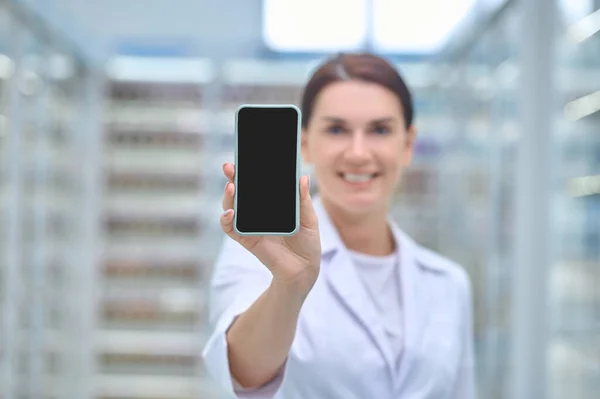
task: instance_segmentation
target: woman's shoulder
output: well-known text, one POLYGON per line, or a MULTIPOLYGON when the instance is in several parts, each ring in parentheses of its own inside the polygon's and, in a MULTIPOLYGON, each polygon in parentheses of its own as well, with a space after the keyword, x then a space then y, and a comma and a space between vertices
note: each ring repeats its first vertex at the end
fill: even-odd
POLYGON ((441 273, 448 278, 451 283, 458 285, 460 289, 471 292, 471 280, 466 270, 462 265, 439 253, 429 248, 417 244, 418 249, 416 252, 416 261, 421 267, 426 268, 435 272, 441 273))
POLYGON ((401 247, 404 245, 414 255, 414 260, 422 270, 434 273, 444 277, 444 280, 452 284, 458 285, 461 290, 471 291, 471 282, 468 274, 463 266, 447 257, 419 243, 411 236, 401 229, 394 219, 390 218, 392 230, 396 238, 400 243, 401 247))

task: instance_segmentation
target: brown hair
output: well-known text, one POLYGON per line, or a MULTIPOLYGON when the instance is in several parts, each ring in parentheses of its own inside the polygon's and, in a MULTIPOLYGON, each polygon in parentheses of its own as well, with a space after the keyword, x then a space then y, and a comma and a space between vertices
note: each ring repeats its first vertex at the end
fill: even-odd
POLYGON ((302 125, 305 129, 309 123, 317 96, 328 85, 335 82, 351 80, 360 80, 378 84, 392 91, 398 98, 401 104, 405 120, 406 127, 409 128, 413 124, 414 113, 411 93, 397 70, 389 62, 378 56, 367 53, 358 53, 356 54, 340 54, 327 60, 317 68, 305 87, 301 102, 302 116, 302 125))

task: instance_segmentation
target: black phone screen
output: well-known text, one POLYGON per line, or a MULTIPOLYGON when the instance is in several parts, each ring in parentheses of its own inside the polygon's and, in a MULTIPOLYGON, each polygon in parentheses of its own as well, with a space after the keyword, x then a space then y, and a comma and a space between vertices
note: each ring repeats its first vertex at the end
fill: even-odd
POLYGON ((237 127, 236 140, 236 195, 235 226, 239 233, 262 234, 291 234, 297 229, 297 208, 299 199, 298 178, 298 163, 299 111, 294 107, 264 107, 244 106, 238 110, 236 123, 237 127))

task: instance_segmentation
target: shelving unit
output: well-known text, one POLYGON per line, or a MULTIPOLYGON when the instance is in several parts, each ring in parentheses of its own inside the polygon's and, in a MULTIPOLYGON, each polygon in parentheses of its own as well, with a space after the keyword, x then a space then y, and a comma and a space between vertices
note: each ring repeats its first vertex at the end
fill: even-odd
POLYGON ((106 248, 103 270, 99 340, 97 344, 98 380, 96 384, 98 398, 203 398, 211 388, 205 383, 200 357, 203 343, 203 327, 205 315, 205 297, 203 289, 208 275, 206 268, 210 261, 203 255, 203 242, 206 231, 205 158, 206 116, 202 108, 202 84, 188 82, 114 81, 109 86, 109 103, 105 118, 104 160, 105 204, 102 216, 106 248))
POLYGON ((559 40, 557 72, 560 81, 558 95, 562 107, 557 112, 556 118, 562 121, 556 128, 558 146, 558 177, 565 194, 555 206, 557 237, 559 241, 556 264, 552 268, 552 305, 555 310, 552 322, 552 345, 551 360, 552 398, 558 398, 566 396, 587 398, 596 397, 600 389, 600 280, 600 192, 594 189, 584 193, 580 188, 575 191, 571 181, 584 179, 588 176, 600 175, 600 141, 597 136, 597 129, 600 113, 589 113, 597 108, 597 103, 591 99, 600 89, 598 70, 600 63, 597 50, 600 38, 597 34, 578 44, 564 36, 559 40), (582 106, 582 98, 587 98, 586 106, 582 106))
MULTIPOLYGON (((52 398, 68 398, 81 392, 80 360, 89 350, 72 342, 75 335, 86 333, 81 329, 79 309, 74 304, 82 305, 86 299, 79 298, 73 284, 79 271, 88 265, 79 252, 81 233, 86 230, 81 223, 85 202, 81 185, 84 167, 76 167, 80 156, 87 148, 82 144, 81 135, 89 131, 81 128, 79 117, 85 109, 83 98, 88 69, 61 37, 50 35, 42 23, 32 24, 26 12, 11 2, 0 2, 0 57, 2 67, 0 73, 0 315, 0 395, 5 398, 26 398, 46 395, 52 398)), ((85 281, 77 281, 78 285, 83 286, 85 281)))

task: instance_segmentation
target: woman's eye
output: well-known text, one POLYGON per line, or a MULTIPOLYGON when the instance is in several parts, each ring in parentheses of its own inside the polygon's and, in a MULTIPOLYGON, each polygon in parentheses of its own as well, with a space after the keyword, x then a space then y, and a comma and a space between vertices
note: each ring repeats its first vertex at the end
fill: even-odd
POLYGON ((332 134, 338 134, 343 133, 344 129, 340 126, 330 126, 327 131, 332 134))
POLYGON ((377 126, 372 130, 377 134, 388 134, 390 131, 391 130, 384 126, 377 126))

